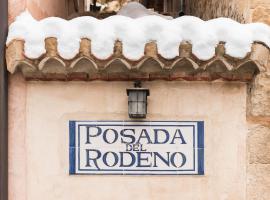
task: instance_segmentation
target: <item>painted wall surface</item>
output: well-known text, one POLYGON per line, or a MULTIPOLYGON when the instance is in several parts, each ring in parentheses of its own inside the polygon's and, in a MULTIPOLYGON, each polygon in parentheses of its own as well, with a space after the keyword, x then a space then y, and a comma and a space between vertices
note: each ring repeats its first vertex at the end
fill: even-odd
POLYGON ((8 3, 8 18, 9 24, 11 23, 15 20, 16 16, 17 16, 26 9, 26 0, 9 0, 8 3))
POLYGON ((8 8, 9 24, 12 23, 19 14, 27 9, 35 19, 42 19, 46 17, 54 16, 64 18, 66 18, 68 13, 67 12, 67 4, 66 0, 9 0, 8 3, 8 8))
POLYGON ((14 200, 26 200, 26 155, 26 133, 25 135, 26 129, 26 83, 20 75, 16 75, 9 78, 8 91, 8 130, 9 134, 8 140, 9 142, 8 147, 9 156, 8 158, 9 174, 8 191, 9 199, 14 200))
POLYGON ((217 82, 213 83, 169 82, 162 81, 146 82, 142 86, 149 88, 151 93, 149 100, 149 113, 146 120, 205 120, 205 176, 85 176, 69 176, 69 143, 68 120, 128 120, 126 88, 131 87, 132 82, 103 82, 99 81, 87 83, 83 82, 25 82, 16 76, 11 76, 11 81, 10 108, 11 112, 10 133, 10 186, 17 186, 15 190, 10 190, 12 200, 41 200, 46 199, 71 200, 78 199, 82 200, 93 199, 103 200, 116 199, 122 200, 131 199, 137 200, 164 199, 206 200, 222 199, 227 200, 246 200, 246 140, 247 136, 246 113, 246 85, 242 83, 231 83, 217 82), (25 186, 20 188, 19 184, 25 186))
POLYGON ((27 8, 34 18, 39 19, 43 19, 44 17, 53 16, 57 17, 66 18, 67 16, 67 1, 65 0, 26 0, 27 2, 27 8))

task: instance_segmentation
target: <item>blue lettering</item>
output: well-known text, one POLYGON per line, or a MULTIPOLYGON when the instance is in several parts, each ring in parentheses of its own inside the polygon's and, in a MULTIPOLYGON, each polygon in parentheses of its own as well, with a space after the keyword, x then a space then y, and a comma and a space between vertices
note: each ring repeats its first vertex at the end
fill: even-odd
POLYGON ((112 129, 106 129, 103 134, 103 139, 106 143, 111 144, 115 143, 117 141, 118 137, 118 132, 116 130, 112 129), (108 133, 112 133, 113 140, 110 142, 108 139, 108 135, 107 137, 108 133))
POLYGON ((179 139, 180 140, 180 144, 186 144, 186 141, 185 141, 183 136, 180 130, 181 129, 177 129, 172 140, 170 144, 176 144, 174 143, 175 139, 179 139))
POLYGON ((87 132, 86 130, 87 137, 86 138, 86 143, 84 144, 91 144, 90 138, 92 137, 96 137, 100 135, 102 132, 101 128, 100 127, 92 126, 87 126, 86 128, 87 132), (90 131, 91 128, 93 131, 90 131), (96 133, 93 133, 91 132, 95 132, 96 133), (94 130, 95 128, 95 131, 94 130), (90 134, 91 133, 93 134, 90 134))

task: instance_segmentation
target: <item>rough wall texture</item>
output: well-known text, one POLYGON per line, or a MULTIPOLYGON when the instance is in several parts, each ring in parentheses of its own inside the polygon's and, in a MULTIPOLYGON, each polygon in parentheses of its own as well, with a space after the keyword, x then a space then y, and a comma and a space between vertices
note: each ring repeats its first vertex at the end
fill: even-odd
POLYGON ((270 125, 265 124, 265 125, 259 123, 255 124, 250 123, 250 127, 248 137, 248 154, 247 179, 247 200, 270 200, 270 190, 269 192, 270 184, 270 125))
POLYGON ((227 17, 231 18, 240 22, 245 22, 249 21, 249 0, 190 0, 186 1, 187 6, 186 9, 186 13, 189 15, 193 15, 201 18, 205 20, 208 20, 213 18, 222 17, 227 17))
MULTIPOLYGON (((250 91, 248 99, 249 104, 247 116, 249 120, 248 148, 247 185, 247 194, 248 200, 270 200, 270 131, 270 58, 268 58, 268 61, 265 65, 266 71, 261 73, 253 82, 250 86, 250 91)), ((270 0, 250 0, 250 20, 253 22, 262 22, 266 23, 270 25, 270 0)))
POLYGON ((247 116, 249 123, 248 148, 248 182, 248 196, 248 200, 266 200, 270 199, 270 136, 270 78, 269 61, 267 67, 268 67, 267 71, 258 75, 250 86, 249 94, 248 99, 249 104, 247 116))
POLYGON ((266 23, 270 25, 270 1, 268 0, 252 0, 251 3, 250 7, 251 11, 251 18, 253 22, 262 22, 266 23))

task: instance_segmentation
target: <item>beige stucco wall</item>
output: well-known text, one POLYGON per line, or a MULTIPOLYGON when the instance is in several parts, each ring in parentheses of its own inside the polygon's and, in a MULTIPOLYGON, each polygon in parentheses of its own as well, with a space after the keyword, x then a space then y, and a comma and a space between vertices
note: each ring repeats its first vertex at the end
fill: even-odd
POLYGON ((10 189, 11 200, 43 200, 48 199, 69 200, 78 199, 82 200, 91 199, 105 200, 110 199, 134 199, 138 200, 161 199, 169 199, 202 200, 246 200, 246 140, 247 136, 246 113, 246 85, 242 83, 226 83, 221 82, 209 83, 175 82, 155 81, 142 84, 151 90, 149 101, 149 112, 147 120, 205 120, 205 176, 71 176, 67 173, 69 168, 68 155, 68 120, 76 119, 87 120, 128 120, 126 88, 132 86, 132 82, 68 82, 24 82, 19 76, 13 76, 9 78, 12 82, 10 95, 11 111, 10 138, 10 186, 17 189, 10 189), (15 104, 23 106, 20 108, 15 104))
POLYGON ((67 1, 65 0, 26 0, 26 6, 29 11, 33 16, 34 18, 38 19, 42 19, 45 17, 54 16, 64 18, 68 17, 67 16, 67 1))
POLYGON ((16 75, 9 78, 8 91, 8 142, 9 140, 8 149, 8 171, 9 175, 8 186, 8 195, 10 200, 26 200, 26 164, 25 160, 27 155, 25 154, 26 144, 25 142, 26 138, 25 131, 26 133, 26 84, 21 75, 16 75))

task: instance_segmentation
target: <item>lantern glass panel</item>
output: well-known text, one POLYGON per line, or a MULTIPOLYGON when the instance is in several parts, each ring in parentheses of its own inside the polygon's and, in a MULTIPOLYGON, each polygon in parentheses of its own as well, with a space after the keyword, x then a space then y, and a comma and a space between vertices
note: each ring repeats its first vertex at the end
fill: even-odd
POLYGON ((137 92, 135 91, 130 91, 129 94, 129 101, 137 101, 137 92))
POLYGON ((146 101, 146 92, 144 91, 138 91, 138 101, 146 101))
POLYGON ((145 104, 144 102, 138 102, 138 111, 137 109, 138 114, 143 115, 147 114, 146 113, 145 104))
POLYGON ((129 113, 133 114, 137 114, 137 102, 129 102, 129 113))

